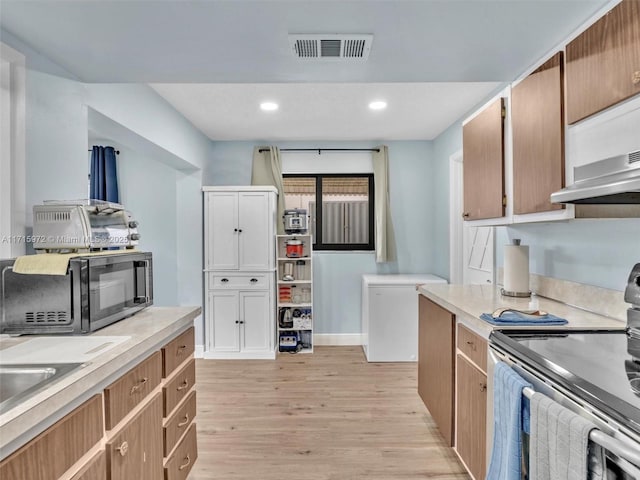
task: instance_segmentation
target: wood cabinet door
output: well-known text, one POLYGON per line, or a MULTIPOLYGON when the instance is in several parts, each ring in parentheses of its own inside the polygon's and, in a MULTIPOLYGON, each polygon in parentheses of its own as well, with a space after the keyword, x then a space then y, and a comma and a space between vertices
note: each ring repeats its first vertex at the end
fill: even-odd
POLYGON ((239 352, 239 291, 210 291, 208 294, 208 304, 207 325, 209 334, 209 345, 211 350, 219 352, 239 352))
POLYGON ((504 99, 500 98, 487 107, 479 114, 463 126, 463 198, 464 210, 463 215, 465 220, 471 220, 503 217, 505 213, 504 202, 505 189, 504 174, 504 99))
POLYGON ((248 352, 262 352, 270 350, 270 325, 273 320, 270 314, 269 301, 269 291, 259 291, 255 292, 240 292, 240 318, 241 350, 248 352))
POLYGON ((109 440, 106 445, 108 476, 109 480, 157 480, 162 478, 163 472, 162 404, 162 394, 158 393, 120 432, 109 440))
POLYGON ((206 233, 206 268, 210 270, 235 270, 239 269, 238 252, 238 238, 240 234, 238 224, 238 192, 207 192, 206 196, 207 206, 206 233))
POLYGON ((559 52, 512 89, 511 119, 513 142, 514 214, 522 214, 542 212, 563 209, 562 205, 550 203, 550 194, 564 187, 564 130, 563 107, 563 53, 559 52))
POLYGON ((475 479, 484 479, 486 474, 486 419, 487 397, 487 376, 460 354, 457 357, 457 380, 456 384, 457 398, 456 412, 457 416, 456 423, 456 450, 475 479))
POLYGON ((274 247, 272 242, 273 232, 271 226, 274 220, 273 214, 270 210, 269 194, 265 192, 240 192, 238 201, 239 213, 239 269, 244 271, 261 270, 268 270, 272 263, 271 259, 274 255, 274 247))
POLYGON ((419 295, 419 331, 418 335, 419 343, 418 366, 418 392, 446 441, 449 445, 453 446, 454 407, 454 339, 455 317, 452 313, 444 309, 422 295, 419 295))
POLYGON ((567 123, 572 124, 634 95, 640 93, 640 2, 636 0, 624 0, 566 46, 567 65, 566 69, 567 81, 567 123))

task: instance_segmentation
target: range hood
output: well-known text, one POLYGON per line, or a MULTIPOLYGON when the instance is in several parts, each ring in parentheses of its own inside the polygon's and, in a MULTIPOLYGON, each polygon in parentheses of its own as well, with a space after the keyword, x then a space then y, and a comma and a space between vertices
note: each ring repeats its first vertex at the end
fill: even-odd
POLYGON ((640 151, 609 158, 574 168, 574 184, 552 194, 550 198, 552 203, 595 204, 640 204, 640 151))

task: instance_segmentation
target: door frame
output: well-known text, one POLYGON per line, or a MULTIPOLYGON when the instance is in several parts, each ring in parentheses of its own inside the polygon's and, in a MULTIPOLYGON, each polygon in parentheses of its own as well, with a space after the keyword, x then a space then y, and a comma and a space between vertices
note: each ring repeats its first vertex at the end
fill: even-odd
POLYGON ((449 185, 450 189, 449 208, 449 282, 452 284, 463 284, 463 262, 464 258, 463 245, 463 230, 464 226, 462 217, 463 205, 463 152, 461 149, 449 156, 449 185))

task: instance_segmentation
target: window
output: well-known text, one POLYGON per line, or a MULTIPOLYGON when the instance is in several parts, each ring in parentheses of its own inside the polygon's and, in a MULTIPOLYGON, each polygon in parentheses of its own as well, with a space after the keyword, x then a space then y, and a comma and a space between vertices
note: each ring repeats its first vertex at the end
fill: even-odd
POLYGON ((374 250, 374 193, 373 174, 284 174, 283 179, 286 209, 302 208, 307 210, 310 220, 309 228, 314 240, 314 250, 374 250))

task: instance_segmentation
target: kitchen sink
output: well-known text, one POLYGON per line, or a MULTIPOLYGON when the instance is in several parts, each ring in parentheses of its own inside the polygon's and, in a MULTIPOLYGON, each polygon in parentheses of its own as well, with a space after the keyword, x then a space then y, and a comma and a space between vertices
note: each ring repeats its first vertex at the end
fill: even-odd
POLYGON ((83 365, 82 363, 66 363, 64 364, 32 364, 0 365, 0 413, 7 411, 23 400, 34 394, 41 389, 56 381, 83 365))

